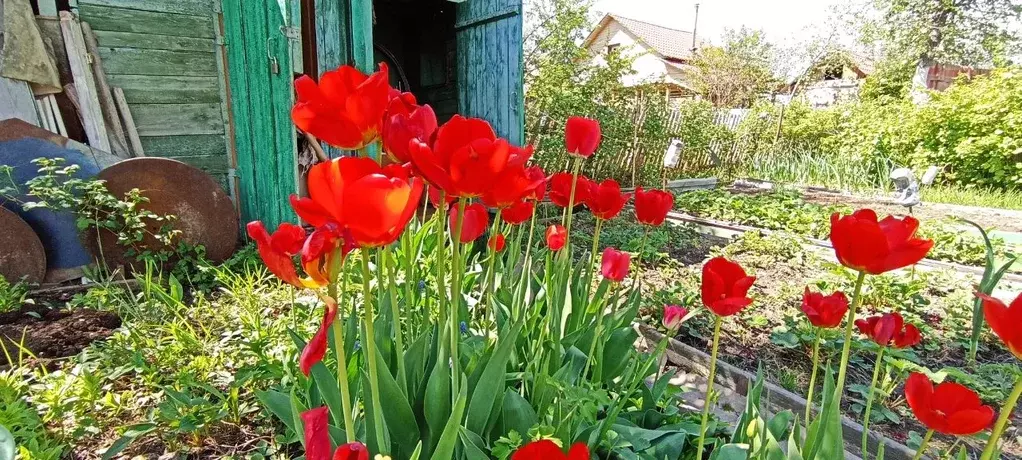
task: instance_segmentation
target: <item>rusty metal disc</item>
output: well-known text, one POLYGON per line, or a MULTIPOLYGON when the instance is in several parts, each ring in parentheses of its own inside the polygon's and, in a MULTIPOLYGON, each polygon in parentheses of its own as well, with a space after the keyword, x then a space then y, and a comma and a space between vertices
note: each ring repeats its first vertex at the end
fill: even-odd
MULTIPOLYGON (((175 216, 169 225, 180 233, 173 241, 205 246, 205 256, 213 262, 222 262, 234 252, 238 239, 238 218, 233 203, 223 189, 211 176, 196 168, 176 160, 154 157, 145 157, 122 161, 101 171, 97 178, 106 181, 106 187, 114 196, 121 197, 136 187, 148 201, 140 206, 160 216, 175 216)), ((100 254, 108 267, 132 264, 133 260, 127 253, 129 249, 117 243, 115 235, 105 229, 97 239, 95 228, 90 228, 83 236, 83 240, 94 256, 100 259, 100 254)), ((164 222, 149 221, 141 249, 161 249, 166 247, 153 236, 158 233, 164 222)))
POLYGON ((42 282, 46 273, 46 256, 42 242, 31 227, 15 213, 0 206, 0 274, 7 280, 12 283, 22 280, 35 285, 42 282))

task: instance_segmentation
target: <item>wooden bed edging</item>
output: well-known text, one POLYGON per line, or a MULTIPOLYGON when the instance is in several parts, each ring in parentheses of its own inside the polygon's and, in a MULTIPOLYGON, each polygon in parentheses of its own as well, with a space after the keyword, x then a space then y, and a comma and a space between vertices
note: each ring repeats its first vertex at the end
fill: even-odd
MULTIPOLYGON (((671 362, 688 371, 708 376, 710 356, 706 353, 670 337, 666 353, 671 362)), ((767 380, 764 384, 764 393, 762 401, 774 412, 786 410, 790 410, 799 415, 804 414, 807 402, 804 398, 781 387, 767 380)), ((757 376, 718 359, 716 380, 715 384, 724 386, 743 396, 747 395, 749 389, 755 381, 757 376)), ((843 433, 846 452, 861 455, 862 425, 842 414, 843 433)), ((911 460, 916 452, 912 449, 891 439, 883 438, 886 460, 911 460)), ((666 338, 658 330, 640 322, 635 326, 641 337, 652 342, 658 342, 666 338)), ((882 439, 871 432, 869 437, 871 446, 876 446, 882 439)))

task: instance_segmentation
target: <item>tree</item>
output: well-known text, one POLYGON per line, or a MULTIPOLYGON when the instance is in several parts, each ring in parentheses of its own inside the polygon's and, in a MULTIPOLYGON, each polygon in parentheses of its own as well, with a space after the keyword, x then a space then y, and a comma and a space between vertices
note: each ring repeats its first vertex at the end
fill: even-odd
POLYGON ((767 41, 762 31, 743 28, 736 31, 730 30, 725 33, 723 47, 710 46, 702 48, 692 63, 695 67, 694 82, 699 93, 718 107, 749 107, 762 95, 770 91, 778 82, 772 71, 774 55, 774 46, 767 41))

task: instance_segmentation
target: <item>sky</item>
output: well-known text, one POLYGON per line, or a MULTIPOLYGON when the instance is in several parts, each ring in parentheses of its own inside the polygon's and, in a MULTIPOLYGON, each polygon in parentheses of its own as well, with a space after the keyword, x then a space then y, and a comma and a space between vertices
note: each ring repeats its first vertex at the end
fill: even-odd
POLYGON ((809 26, 822 24, 828 18, 828 11, 831 6, 848 0, 655 0, 596 0, 593 10, 603 13, 614 13, 623 16, 669 27, 691 31, 694 20, 694 4, 700 3, 697 35, 719 45, 721 36, 727 28, 737 29, 743 26, 764 31, 768 40, 775 43, 801 41, 812 36, 809 26))

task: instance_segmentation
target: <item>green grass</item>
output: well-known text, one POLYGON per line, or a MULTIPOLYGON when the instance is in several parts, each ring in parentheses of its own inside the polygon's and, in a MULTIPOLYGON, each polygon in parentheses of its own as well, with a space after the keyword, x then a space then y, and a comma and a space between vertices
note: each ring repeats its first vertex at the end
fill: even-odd
POLYGON ((965 188, 942 185, 922 189, 922 200, 930 202, 1014 210, 1022 210, 1022 191, 1009 191, 975 188, 965 188))

